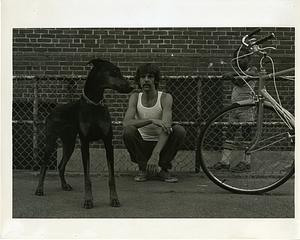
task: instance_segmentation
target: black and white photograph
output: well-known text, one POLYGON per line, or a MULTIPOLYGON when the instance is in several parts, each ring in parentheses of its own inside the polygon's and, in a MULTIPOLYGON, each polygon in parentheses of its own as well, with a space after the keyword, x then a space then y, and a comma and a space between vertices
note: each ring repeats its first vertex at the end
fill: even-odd
MULTIPOLYGON (((104 1, 101 12, 101 1, 96 4, 100 15, 85 13, 89 21, 78 23, 84 17, 79 14, 74 23, 65 16, 66 22, 57 23, 49 11, 61 5, 48 0, 45 6, 32 0, 30 14, 23 13, 16 25, 11 17, 6 16, 11 22, 3 29, 9 34, 2 38, 2 45, 10 49, 2 50, 1 117, 2 141, 1 169, 6 174, 1 174, 1 205, 3 216, 1 238, 75 238, 124 239, 139 238, 166 239, 170 238, 191 239, 216 239, 272 238, 275 234, 280 238, 296 239, 298 235, 296 159, 296 64, 297 47, 296 0, 276 1, 272 19, 280 14, 278 22, 259 18, 270 13, 265 10, 267 3, 254 7, 250 3, 249 14, 244 4, 235 10, 216 0, 216 12, 225 15, 213 20, 207 11, 213 9, 211 5, 193 1, 183 9, 196 13, 195 6, 201 8, 204 20, 199 16, 176 21, 182 3, 166 1, 176 13, 169 11, 164 4, 151 6, 151 2, 139 3, 135 13, 133 1, 131 7, 125 4, 114 7, 104 1), (128 14, 113 17, 108 13, 120 14, 123 5, 128 14), (257 18, 249 19, 250 11, 259 11, 257 18), (4 64, 4 53, 9 53, 8 63, 4 64), (32 19, 20 21, 31 14, 32 19), (49 22, 34 22, 40 18, 49 22), (229 22, 230 14, 235 19, 229 22)), ((1 11, 15 7, 21 12, 18 6, 5 2, 1 11)), ((79 12, 89 8, 82 3, 79 12)), ((238 1, 227 1, 230 6, 238 1)), ((87 1, 90 7, 96 1, 87 1)), ((62 8, 57 13, 62 18, 62 8)))

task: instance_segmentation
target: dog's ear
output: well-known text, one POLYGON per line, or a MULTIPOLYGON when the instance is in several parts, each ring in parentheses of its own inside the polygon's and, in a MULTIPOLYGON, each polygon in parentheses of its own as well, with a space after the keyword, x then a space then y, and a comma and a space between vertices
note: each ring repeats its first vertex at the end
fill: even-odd
POLYGON ((87 65, 91 64, 95 67, 104 62, 102 59, 96 58, 98 59, 93 59, 88 62, 87 65))

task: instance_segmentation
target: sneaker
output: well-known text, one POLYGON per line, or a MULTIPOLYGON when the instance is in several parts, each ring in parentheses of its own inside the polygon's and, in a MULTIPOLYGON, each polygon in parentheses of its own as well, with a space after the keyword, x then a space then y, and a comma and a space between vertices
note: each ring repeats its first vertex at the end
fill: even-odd
POLYGON ((245 172, 249 172, 251 168, 250 166, 251 165, 243 162, 240 162, 230 170, 233 172, 240 172, 238 173, 245 172))
POLYGON ((178 182, 178 179, 176 177, 172 177, 170 173, 170 172, 163 170, 161 170, 158 174, 158 178, 162 181, 170 183, 174 183, 178 182))
POLYGON ((137 175, 135 176, 134 180, 137 182, 142 182, 147 181, 147 176, 146 171, 139 171, 137 175))
POLYGON ((212 166, 208 168, 212 170, 223 171, 228 171, 230 167, 230 164, 225 164, 221 162, 218 162, 216 163, 212 166))

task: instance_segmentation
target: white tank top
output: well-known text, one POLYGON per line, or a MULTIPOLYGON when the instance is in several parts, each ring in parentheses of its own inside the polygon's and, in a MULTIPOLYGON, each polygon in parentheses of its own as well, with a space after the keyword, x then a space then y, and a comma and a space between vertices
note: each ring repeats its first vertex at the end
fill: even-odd
MULTIPOLYGON (((162 119, 162 115, 161 98, 162 92, 158 90, 158 94, 156 104, 152 107, 146 107, 142 105, 142 94, 144 93, 139 93, 138 98, 136 115, 135 118, 138 119, 162 119)), ((159 136, 161 132, 161 128, 153 124, 150 124, 145 126, 138 129, 144 141, 158 141, 158 136, 159 136)))

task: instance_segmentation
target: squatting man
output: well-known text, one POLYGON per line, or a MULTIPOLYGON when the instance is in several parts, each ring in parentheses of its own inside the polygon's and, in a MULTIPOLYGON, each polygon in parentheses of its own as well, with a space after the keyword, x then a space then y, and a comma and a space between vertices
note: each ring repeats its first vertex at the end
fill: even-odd
POLYGON ((158 87, 160 79, 160 71, 158 67, 151 63, 147 63, 140 66, 137 70, 135 80, 141 91, 133 93, 130 97, 127 111, 126 111, 123 123, 124 130, 123 135, 124 142, 132 161, 138 165, 139 171, 135 177, 135 181, 141 182, 145 181, 154 176, 163 181, 168 182, 178 182, 177 178, 171 175, 169 171, 172 167, 172 162, 181 144, 183 143, 186 133, 185 129, 180 125, 172 123, 172 111, 173 99, 171 94, 160 91, 158 91, 158 87))

